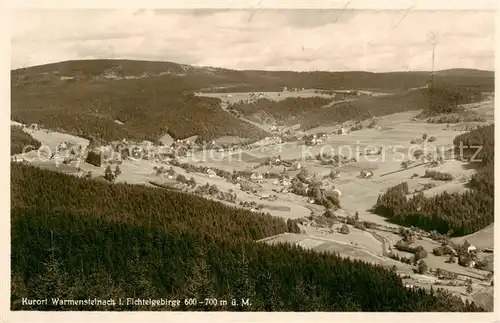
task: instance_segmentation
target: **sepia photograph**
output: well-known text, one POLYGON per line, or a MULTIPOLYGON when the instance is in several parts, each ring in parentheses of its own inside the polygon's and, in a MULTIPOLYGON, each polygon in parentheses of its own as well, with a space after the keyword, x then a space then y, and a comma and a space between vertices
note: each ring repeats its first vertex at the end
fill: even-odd
POLYGON ((12 8, 10 14, 10 301, 11 312, 324 312, 494 312, 494 188, 495 10, 357 9, 344 2, 335 9, 279 9, 267 8, 155 9, 12 8))

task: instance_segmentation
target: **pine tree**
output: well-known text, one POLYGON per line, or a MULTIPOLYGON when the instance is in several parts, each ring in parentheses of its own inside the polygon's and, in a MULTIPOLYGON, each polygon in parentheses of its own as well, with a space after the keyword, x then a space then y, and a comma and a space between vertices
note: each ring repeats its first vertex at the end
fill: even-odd
POLYGON ((427 272, 428 268, 427 263, 426 265, 425 261, 421 260, 418 263, 418 273, 423 274, 427 272))
POLYGON ((115 179, 122 173, 121 170, 117 164, 114 171, 114 177, 115 179))
POLYGON ((108 165, 105 170, 104 178, 108 181, 110 182, 114 181, 115 177, 115 175, 114 175, 110 165, 108 165))

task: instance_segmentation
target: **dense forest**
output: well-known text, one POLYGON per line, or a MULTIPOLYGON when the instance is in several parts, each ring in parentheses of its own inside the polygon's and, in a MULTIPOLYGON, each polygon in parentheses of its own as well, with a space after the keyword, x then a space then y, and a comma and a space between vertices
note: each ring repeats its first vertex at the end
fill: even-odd
POLYGON ((254 241, 267 236, 299 229, 296 224, 286 223, 281 219, 230 207, 198 197, 157 188, 122 184, 110 184, 13 163, 11 167, 12 206, 11 217, 11 245, 12 285, 11 308, 16 310, 159 310, 300 311, 483 311, 475 305, 461 300, 442 291, 427 291, 420 289, 407 289, 393 271, 357 261, 344 260, 333 254, 317 253, 288 245, 272 246, 254 241), (62 306, 51 304, 51 297, 65 299, 115 299, 117 303, 108 307, 62 306), (118 304, 120 296, 124 301, 128 297, 151 299, 179 299, 182 303, 177 307, 161 306, 156 307, 118 304), (201 302, 206 298, 229 300, 227 305, 186 305, 184 300, 194 298, 201 302), (21 306, 22 297, 49 299, 49 304, 40 306, 21 306), (238 305, 232 306, 231 299, 236 299, 238 305), (241 299, 248 299, 248 305, 243 305, 241 299))
POLYGON ((29 150, 34 150, 38 149, 41 145, 39 141, 35 139, 28 133, 22 130, 21 126, 11 126, 11 155, 23 153, 23 150, 26 149, 26 153, 29 150))
POLYGON ((461 142, 463 147, 463 154, 456 154, 461 158, 469 160, 473 157, 476 161, 470 161, 470 167, 477 167, 477 172, 472 177, 468 185, 471 189, 462 194, 445 192, 432 197, 425 197, 421 191, 409 198, 405 197, 409 193, 407 183, 403 183, 391 188, 379 196, 377 202, 373 208, 373 212, 388 218, 395 223, 408 226, 415 226, 427 230, 435 230, 443 234, 450 234, 454 236, 466 235, 481 229, 494 222, 494 125, 488 125, 458 136, 454 140, 455 150, 460 150, 461 142), (482 147, 477 156, 473 156, 480 144, 482 147))
POLYGON ((431 117, 442 114, 448 114, 464 111, 458 105, 481 101, 484 97, 480 91, 472 88, 455 86, 441 82, 437 82, 427 89, 428 103, 423 110, 419 117, 423 118, 426 117, 431 117))

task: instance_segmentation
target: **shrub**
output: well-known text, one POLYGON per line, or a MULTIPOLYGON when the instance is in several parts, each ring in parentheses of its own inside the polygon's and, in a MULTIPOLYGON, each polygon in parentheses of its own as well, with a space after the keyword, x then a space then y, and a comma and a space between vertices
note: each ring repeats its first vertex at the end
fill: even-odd
POLYGON ((188 183, 191 187, 195 187, 196 185, 196 180, 193 178, 195 177, 191 177, 188 182, 188 183))
POLYGON ((428 268, 427 263, 426 265, 425 261, 421 260, 418 263, 418 268, 417 270, 419 274, 423 274, 427 272, 428 268))
POLYGON ((451 256, 444 262, 449 263, 456 263, 456 258, 453 256, 451 256))
POLYGON ((422 248, 422 249, 416 252, 415 255, 415 259, 416 261, 426 258, 428 254, 426 250, 422 248))
POLYGON ((328 218, 334 218, 335 216, 334 211, 331 209, 327 209, 324 213, 323 215, 328 218))
POLYGON ((416 159, 418 159, 424 154, 423 150, 419 149, 417 150, 413 153, 413 157, 416 159))
POLYGON ((121 170, 117 164, 114 171, 114 175, 115 179, 117 177, 122 173, 121 170))
POLYGON ((437 140, 436 137, 432 136, 430 137, 429 137, 427 141, 429 142, 433 142, 437 140))
POLYGON ((345 224, 343 224, 340 230, 340 233, 345 234, 349 234, 350 232, 349 227, 345 224))
POLYGON ((446 172, 442 172, 431 170, 426 170, 424 176, 422 177, 427 178, 431 178, 435 180, 445 181, 449 181, 453 180, 453 176, 450 173, 446 172))
POLYGON ((110 165, 108 165, 105 170, 104 178, 108 181, 110 182, 114 181, 115 177, 112 170, 110 165))
POLYGON ((355 222, 354 225, 355 228, 361 230, 365 231, 366 229, 364 225, 362 224, 364 223, 359 222, 355 222))

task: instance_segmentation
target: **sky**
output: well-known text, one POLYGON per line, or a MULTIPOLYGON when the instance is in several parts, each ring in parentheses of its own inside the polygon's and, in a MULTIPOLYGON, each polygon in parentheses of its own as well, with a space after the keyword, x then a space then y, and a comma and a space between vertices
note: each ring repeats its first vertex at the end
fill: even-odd
POLYGON ((430 11, 318 10, 271 10, 267 9, 247 10, 130 10, 76 9, 14 9, 11 18, 11 69, 75 59, 119 58, 174 62, 178 63, 236 69, 284 70, 303 71, 339 71, 360 70, 376 72, 418 70, 432 70, 432 52, 431 35, 437 35, 437 43, 435 47, 435 69, 466 68, 494 70, 494 11, 430 11))

